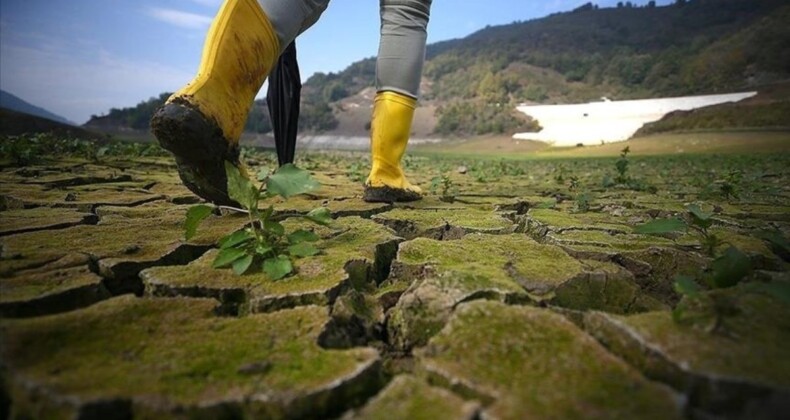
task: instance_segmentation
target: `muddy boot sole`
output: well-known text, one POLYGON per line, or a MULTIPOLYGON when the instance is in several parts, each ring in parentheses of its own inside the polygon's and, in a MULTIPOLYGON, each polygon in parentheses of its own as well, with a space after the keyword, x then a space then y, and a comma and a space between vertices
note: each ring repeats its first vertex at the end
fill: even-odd
POLYGON ((385 186, 383 187, 377 187, 365 186, 363 197, 363 201, 370 202, 392 203, 399 202, 408 202, 417 201, 422 199, 422 195, 416 192, 403 189, 398 189, 385 186))
POLYGON ((219 205, 237 206, 236 202, 229 198, 227 191, 227 179, 224 166, 224 161, 229 161, 235 165, 239 166, 239 150, 237 145, 233 145, 224 138, 222 131, 215 122, 187 103, 171 102, 157 110, 151 121, 151 130, 162 147, 174 154, 180 178, 186 187, 201 198, 219 205))

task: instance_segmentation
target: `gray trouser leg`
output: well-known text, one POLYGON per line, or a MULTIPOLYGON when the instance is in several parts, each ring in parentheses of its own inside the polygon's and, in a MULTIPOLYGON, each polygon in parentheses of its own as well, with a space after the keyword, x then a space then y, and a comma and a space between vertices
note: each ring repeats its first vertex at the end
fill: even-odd
POLYGON ((272 24, 277 34, 280 44, 281 52, 300 34, 306 30, 315 23, 326 8, 330 0, 257 0, 272 24))
POLYGON ((381 32, 379 51, 377 62, 377 91, 392 91, 410 96, 418 99, 420 81, 425 57, 426 33, 432 0, 380 0, 381 32))

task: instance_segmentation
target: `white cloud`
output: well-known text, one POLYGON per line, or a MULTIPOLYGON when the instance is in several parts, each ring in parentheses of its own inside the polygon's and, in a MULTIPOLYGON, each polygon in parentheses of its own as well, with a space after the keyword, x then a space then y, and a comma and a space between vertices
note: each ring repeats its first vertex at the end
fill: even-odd
POLYGON ((178 27, 190 29, 204 29, 208 27, 212 20, 210 17, 198 14, 171 9, 161 8, 151 8, 149 11, 149 15, 158 20, 178 27))
POLYGON ((219 6, 219 4, 223 1, 221 0, 191 0, 191 1, 200 5, 213 7, 215 6, 219 6))
POLYGON ((10 92, 33 104, 43 107, 72 121, 83 123, 93 114, 104 114, 112 107, 134 106, 141 101, 166 91, 174 91, 192 78, 191 72, 155 62, 133 60, 98 49, 78 48, 78 44, 54 39, 51 43, 37 47, 29 47, 4 43, 0 47, 0 88, 10 92))

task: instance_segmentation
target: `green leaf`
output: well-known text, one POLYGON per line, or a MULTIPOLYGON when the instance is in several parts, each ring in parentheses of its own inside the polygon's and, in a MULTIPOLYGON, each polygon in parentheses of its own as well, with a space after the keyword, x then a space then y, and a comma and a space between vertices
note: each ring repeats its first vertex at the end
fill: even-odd
POLYGON ((431 179, 430 191, 435 193, 438 189, 440 186, 442 182, 442 178, 438 176, 431 179))
POLYGON ((712 263, 713 276, 712 277, 713 285, 718 288, 724 288, 731 287, 737 284, 752 271, 752 267, 751 262, 748 256, 747 256, 735 247, 729 247, 725 252, 712 263))
POLYGON ((244 229, 233 233, 223 238, 219 242, 219 248, 223 249, 235 247, 255 238, 247 229, 244 229))
POLYGON ((695 225, 705 229, 709 228, 713 223, 712 217, 712 213, 708 213, 701 210, 699 206, 695 204, 690 204, 692 205, 687 206, 687 209, 692 216, 692 220, 695 225))
POLYGON ((311 231, 305 230, 298 230, 286 236, 290 244, 296 244, 304 242, 315 242, 320 239, 318 235, 311 231))
POLYGON ((265 256, 273 251, 273 247, 263 244, 259 244, 255 249, 255 253, 261 256, 261 257, 265 257, 265 256))
POLYGON ((238 275, 242 275, 247 272, 253 261, 253 255, 247 255, 242 258, 238 259, 233 262, 232 266, 234 273, 238 275))
POLYGON ((291 164, 286 164, 278 169, 273 175, 269 176, 267 183, 267 191, 273 194, 279 195, 285 198, 309 192, 321 187, 319 183, 313 179, 308 171, 299 168, 291 164))
POLYGON ((281 255, 274 258, 270 258, 264 261, 263 266, 263 271, 273 280, 278 280, 283 278, 293 271, 293 267, 288 256, 281 255))
POLYGON ((213 268, 222 268, 226 267, 230 265, 235 261, 242 258, 247 254, 244 249, 232 248, 228 248, 220 251, 217 255, 212 265, 213 268))
POLYGON ((616 163, 616 167, 619 173, 621 174, 625 174, 627 170, 629 163, 627 159, 623 158, 620 158, 616 163))
POLYGON ((692 204, 687 206, 687 210, 694 216, 699 219, 704 221, 710 219, 712 215, 712 213, 708 213, 703 211, 699 206, 695 204, 692 204))
POLYGON ((283 225, 277 222, 271 220, 264 223, 263 227, 265 231, 269 232, 278 236, 284 235, 285 229, 283 225))
POLYGON ((230 162, 226 161, 225 168, 227 179, 228 196, 237 202, 246 209, 250 210, 257 206, 258 196, 258 190, 246 176, 242 175, 239 169, 230 162))
POLYGON ((674 288, 676 292, 680 294, 685 296, 694 297, 700 293, 703 289, 695 282, 693 278, 688 276, 679 275, 674 278, 674 288))
POLYGON ((205 205, 197 205, 190 208, 187 212, 186 219, 184 224, 185 232, 185 239, 190 240, 197 232, 197 228, 202 221, 211 215, 213 210, 211 206, 205 205))
POLYGON ((654 220, 645 224, 634 227, 634 232, 640 234, 661 234, 675 232, 685 230, 687 226, 683 220, 676 218, 670 218, 666 219, 662 219, 654 220))
POLYGON ((265 181, 268 176, 270 176, 271 172, 270 168, 266 167, 262 167, 258 172, 256 176, 257 180, 262 182, 265 181))
POLYGON ((289 246, 288 251, 290 255, 298 257, 308 257, 316 255, 321 251, 313 245, 309 243, 304 242, 289 246))
POLYGON ((330 224, 331 220, 331 213, 328 208, 323 207, 319 207, 309 212, 305 217, 310 220, 318 224, 326 226, 330 224))

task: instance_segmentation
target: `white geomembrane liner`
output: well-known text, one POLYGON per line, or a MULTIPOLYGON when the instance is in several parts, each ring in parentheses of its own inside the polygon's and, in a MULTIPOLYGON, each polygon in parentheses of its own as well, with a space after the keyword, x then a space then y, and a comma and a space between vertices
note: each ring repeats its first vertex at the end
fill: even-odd
POLYGON ((694 109, 729 102, 736 102, 754 96, 758 92, 745 92, 741 93, 652 99, 619 101, 604 101, 581 104, 559 105, 518 106, 517 110, 537 120, 543 128, 539 133, 518 133, 512 137, 517 140, 535 140, 549 143, 555 146, 574 146, 580 143, 586 145, 597 145, 603 142, 627 141, 643 124, 659 120, 668 113, 673 111, 694 109))

